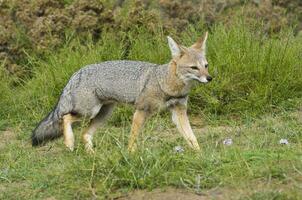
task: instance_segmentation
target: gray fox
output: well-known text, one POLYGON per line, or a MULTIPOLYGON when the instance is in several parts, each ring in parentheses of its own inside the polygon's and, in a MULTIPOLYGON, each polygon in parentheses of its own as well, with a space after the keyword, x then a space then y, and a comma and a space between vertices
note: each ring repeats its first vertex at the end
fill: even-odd
POLYGON ((190 147, 196 150, 200 149, 198 143, 190 125, 187 114, 187 102, 189 92, 195 82, 206 83, 211 81, 212 79, 208 72, 208 63, 205 56, 205 52, 207 36, 207 31, 204 37, 199 38, 191 47, 185 47, 176 43, 171 37, 167 37, 170 50, 172 55, 172 59, 168 64, 160 65, 146 62, 122 60, 116 61, 108 61, 97 64, 88 65, 75 73, 70 79, 63 91, 56 106, 38 125, 33 132, 32 137, 32 146, 42 145, 47 141, 63 136, 65 145, 72 151, 74 148, 74 137, 72 129, 72 123, 84 119, 89 119, 89 126, 84 130, 83 137, 85 147, 88 152, 93 152, 93 145, 92 141, 93 135, 99 125, 103 123, 110 115, 116 103, 120 102, 133 104, 135 108, 128 147, 130 153, 136 149, 136 139, 144 123, 149 116, 162 109, 167 108, 172 112, 172 119, 190 147))

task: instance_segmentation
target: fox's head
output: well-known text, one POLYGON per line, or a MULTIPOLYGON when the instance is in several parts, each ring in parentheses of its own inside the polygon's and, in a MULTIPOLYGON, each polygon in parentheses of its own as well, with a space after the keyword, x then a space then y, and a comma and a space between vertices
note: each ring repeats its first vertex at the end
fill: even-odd
POLYGON ((207 35, 207 31, 204 36, 200 38, 190 47, 185 47, 176 43, 172 38, 168 36, 168 42, 172 55, 172 65, 175 65, 175 72, 179 78, 180 78, 185 82, 183 83, 188 83, 194 80, 203 83, 209 83, 212 79, 208 72, 208 68, 209 66, 205 56, 206 45, 207 35))

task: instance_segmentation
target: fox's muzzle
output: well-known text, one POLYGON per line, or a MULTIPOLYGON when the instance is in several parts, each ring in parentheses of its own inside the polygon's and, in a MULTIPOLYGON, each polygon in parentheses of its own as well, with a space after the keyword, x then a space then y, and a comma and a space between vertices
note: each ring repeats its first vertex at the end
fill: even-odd
POLYGON ((211 76, 207 76, 206 79, 209 83, 210 82, 212 81, 212 77, 211 76))
POLYGON ((204 76, 198 77, 196 76, 192 78, 192 79, 197 81, 201 83, 207 83, 211 81, 212 79, 212 77, 210 76, 204 76))

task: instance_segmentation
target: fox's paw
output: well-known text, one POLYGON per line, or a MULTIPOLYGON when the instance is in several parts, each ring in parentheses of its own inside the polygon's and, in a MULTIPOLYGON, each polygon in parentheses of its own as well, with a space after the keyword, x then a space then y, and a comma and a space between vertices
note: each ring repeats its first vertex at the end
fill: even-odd
POLYGON ((86 144, 85 147, 86 152, 89 154, 94 154, 95 152, 92 147, 91 145, 86 144))
POLYGON ((200 151, 201 150, 199 145, 197 141, 193 140, 194 141, 191 140, 189 144, 190 144, 191 148, 196 151, 200 151))
POLYGON ((128 152, 130 153, 134 153, 137 149, 137 145, 135 144, 128 146, 128 152))
POLYGON ((92 139, 92 136, 88 134, 84 134, 83 136, 83 140, 85 147, 86 152, 90 154, 94 154, 92 139))
POLYGON ((69 142, 64 142, 65 145, 71 152, 74 151, 74 144, 69 142))
POLYGON ((200 151, 201 150, 199 144, 194 144, 193 149, 196 151, 200 151))
POLYGON ((199 146, 199 145, 195 146, 192 148, 196 151, 200 151, 201 150, 199 146))
POLYGON ((74 146, 66 146, 72 153, 74 150, 74 146))

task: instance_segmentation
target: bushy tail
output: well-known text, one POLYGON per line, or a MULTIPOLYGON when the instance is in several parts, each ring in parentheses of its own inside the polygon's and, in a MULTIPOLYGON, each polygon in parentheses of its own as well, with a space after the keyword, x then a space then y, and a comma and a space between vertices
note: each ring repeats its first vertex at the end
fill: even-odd
POLYGON ((61 136, 62 134, 61 128, 61 124, 58 113, 55 108, 53 111, 48 114, 48 116, 43 119, 38 125, 33 132, 31 139, 32 139, 32 146, 36 146, 44 144, 48 141, 55 139, 61 136))

